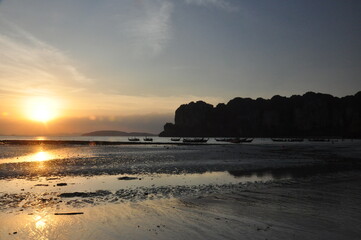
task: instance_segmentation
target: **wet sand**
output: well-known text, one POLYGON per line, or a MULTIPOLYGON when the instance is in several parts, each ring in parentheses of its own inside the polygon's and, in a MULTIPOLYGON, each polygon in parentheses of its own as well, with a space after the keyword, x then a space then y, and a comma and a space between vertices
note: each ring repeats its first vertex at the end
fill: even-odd
POLYGON ((322 144, 314 145, 302 143, 295 144, 204 146, 115 146, 41 146, 40 152, 38 146, 1 146, 0 171, 0 239, 359 239, 361 232, 361 195, 360 146, 356 141, 337 144, 322 144), (39 160, 38 152, 48 153, 39 160))
POLYGON ((164 198, 132 201, 132 200, 113 203, 105 199, 104 202, 91 203, 79 206, 63 205, 29 208, 19 212, 0 213, 0 239, 171 239, 311 239, 359 239, 361 222, 361 183, 359 173, 352 173, 323 176, 312 179, 292 181, 288 180, 270 183, 254 183, 246 186, 242 185, 229 189, 205 193, 196 197, 190 195, 174 198, 164 198), (54 215, 56 213, 80 212, 85 213, 80 215, 54 215))

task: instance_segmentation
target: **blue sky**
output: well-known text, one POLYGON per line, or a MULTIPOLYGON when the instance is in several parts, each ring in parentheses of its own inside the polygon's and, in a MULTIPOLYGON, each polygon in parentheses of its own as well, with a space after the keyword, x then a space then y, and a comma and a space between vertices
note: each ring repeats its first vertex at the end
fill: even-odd
MULTIPOLYGON (((211 103, 225 102, 235 97, 271 97, 276 94, 288 96, 312 91, 328 93, 338 96, 354 94, 361 89, 360 71, 361 55, 361 1, 308 0, 302 1, 277 0, 273 1, 210 0, 64 0, 2 0, 0 4, 0 96, 2 112, 19 120, 21 115, 21 103, 31 96, 42 96, 60 99, 63 117, 71 118, 110 117, 114 119, 143 117, 160 121, 158 125, 154 123, 149 129, 138 126, 125 126, 123 120, 113 127, 118 129, 160 131, 163 123, 160 119, 171 120, 175 109, 182 103, 202 99, 211 103)), ((93 122, 80 131, 101 127, 93 122)))

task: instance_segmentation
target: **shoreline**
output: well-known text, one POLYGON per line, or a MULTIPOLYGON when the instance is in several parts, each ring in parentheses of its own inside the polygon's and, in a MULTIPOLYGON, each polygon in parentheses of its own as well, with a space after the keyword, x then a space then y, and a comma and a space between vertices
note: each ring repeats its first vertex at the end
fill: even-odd
MULTIPOLYGON (((104 138, 108 140, 81 140, 78 138, 89 138, 89 136, 76 136, 75 139, 63 140, 65 139, 46 139, 46 137, 39 139, 0 139, 0 146, 3 145, 87 145, 91 146, 100 145, 176 145, 174 146, 181 145, 189 146, 196 145, 202 146, 223 145, 243 145, 262 144, 261 140, 265 140, 269 144, 281 145, 298 144, 335 144, 345 142, 349 142, 360 141, 360 139, 354 138, 326 138, 330 141, 315 141, 305 138, 306 141, 296 142, 291 141, 287 142, 270 141, 272 138, 252 138, 257 141, 249 142, 243 142, 235 143, 223 141, 217 141, 212 137, 205 137, 210 140, 206 142, 194 142, 172 141, 167 137, 156 137, 156 141, 130 141, 125 137, 120 137, 126 139, 122 140, 109 140, 119 138, 112 136, 107 137, 105 136, 97 136, 93 138, 104 138)), ((188 138, 192 139, 193 137, 181 137, 184 138, 188 138)))
POLYGON ((217 144, 213 143, 202 143, 180 142, 147 142, 141 141, 137 142, 127 141, 94 141, 88 140, 90 141, 84 140, 85 141, 75 140, 0 140, 0 144, 7 145, 39 145, 43 144, 52 145, 87 145, 91 146, 100 145, 223 145, 228 143, 221 143, 217 144))

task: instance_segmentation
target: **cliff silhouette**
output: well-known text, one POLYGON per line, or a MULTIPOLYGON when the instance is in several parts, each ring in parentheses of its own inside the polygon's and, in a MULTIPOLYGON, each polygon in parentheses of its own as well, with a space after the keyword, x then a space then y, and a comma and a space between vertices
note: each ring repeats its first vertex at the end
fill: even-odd
POLYGON ((193 137, 197 136, 212 137, 222 136, 227 137, 335 137, 340 137, 361 138, 361 91, 352 96, 347 96, 340 98, 327 94, 308 92, 303 95, 294 95, 288 98, 277 95, 269 99, 258 98, 255 100, 248 98, 242 98, 238 97, 231 100, 226 104, 221 103, 216 106, 200 101, 182 105, 175 111, 175 123, 165 123, 164 130, 159 136, 171 137, 175 136, 184 137, 193 137))

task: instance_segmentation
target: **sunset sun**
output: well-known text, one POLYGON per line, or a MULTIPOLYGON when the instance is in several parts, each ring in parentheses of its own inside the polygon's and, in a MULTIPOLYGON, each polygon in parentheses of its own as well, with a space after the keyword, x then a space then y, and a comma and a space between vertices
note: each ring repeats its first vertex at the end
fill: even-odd
POLYGON ((55 118, 59 115, 58 104, 54 99, 39 97, 40 98, 34 98, 27 100, 26 107, 26 114, 27 118, 33 121, 36 121, 45 123, 55 118))

